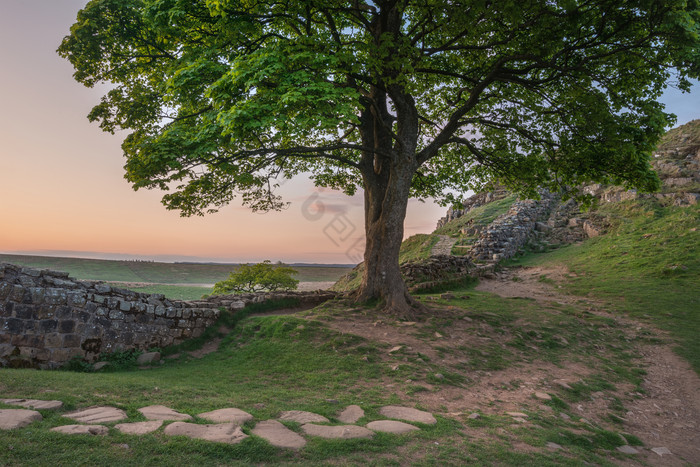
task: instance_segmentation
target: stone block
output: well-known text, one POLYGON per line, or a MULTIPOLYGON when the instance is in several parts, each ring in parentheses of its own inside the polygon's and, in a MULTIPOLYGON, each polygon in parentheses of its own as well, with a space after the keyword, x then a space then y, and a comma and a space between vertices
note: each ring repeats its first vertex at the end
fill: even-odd
POLYGON ((21 347, 34 347, 39 348, 44 346, 44 341, 43 336, 37 335, 21 334, 12 336, 11 343, 16 346, 21 347))
POLYGON ((169 318, 175 318, 176 316, 176 310, 175 308, 171 306, 166 308, 166 317, 169 318))
POLYGON ((76 324, 76 322, 72 320, 62 320, 58 322, 58 331, 65 334, 74 332, 76 324))
POLYGON ((69 319, 73 318, 73 308, 69 306, 58 306, 54 308, 55 312, 55 318, 61 320, 69 319))
POLYGON ((17 318, 22 319, 29 320, 34 319, 34 308, 32 305, 24 304, 18 304, 14 306, 12 315, 17 318))
POLYGON ((111 286, 110 286, 106 284, 96 284, 95 286, 95 290, 100 294, 107 294, 111 292, 112 290, 111 286))
POLYGON ((126 312, 127 312, 131 311, 132 307, 132 304, 128 301, 120 301, 119 304, 119 310, 126 312))
POLYGON ((14 318, 5 319, 5 323, 2 330, 5 330, 10 334, 18 335, 23 333, 25 331, 26 327, 25 321, 20 319, 14 318))
POLYGON ((63 336, 63 347, 66 348, 80 347, 81 341, 81 336, 77 334, 67 334, 63 336))
POLYGON ((109 318, 113 320, 123 320, 124 318, 124 313, 120 311, 116 310, 111 310, 109 313, 109 318))
POLYGON ((68 293, 68 297, 67 301, 68 305, 75 306, 81 306, 85 305, 86 301, 86 293, 81 291, 75 291, 68 293))
POLYGON ((109 311, 107 308, 103 307, 98 307, 95 312, 96 315, 101 317, 105 317, 108 316, 109 312, 109 311))
POLYGON ((65 290, 60 288, 47 288, 45 290, 44 299, 45 303, 52 305, 65 305, 67 300, 67 294, 65 290))
POLYGON ((39 321, 39 331, 44 334, 51 333, 55 332, 58 326, 58 321, 54 319, 45 319, 47 320, 43 320, 39 321))
POLYGON ((58 333, 51 333, 44 336, 44 343, 45 347, 49 348, 53 348, 60 347, 63 341, 63 335, 58 333))
POLYGON ((162 305, 157 305, 155 309, 155 315, 158 316, 164 316, 166 313, 166 308, 162 305))
POLYGON ((20 303, 23 301, 25 293, 27 291, 23 286, 19 285, 13 285, 9 296, 10 300, 20 303))
POLYGON ((36 305, 38 305, 42 303, 43 302, 45 289, 41 287, 30 287, 29 290, 31 297, 32 303, 36 305))

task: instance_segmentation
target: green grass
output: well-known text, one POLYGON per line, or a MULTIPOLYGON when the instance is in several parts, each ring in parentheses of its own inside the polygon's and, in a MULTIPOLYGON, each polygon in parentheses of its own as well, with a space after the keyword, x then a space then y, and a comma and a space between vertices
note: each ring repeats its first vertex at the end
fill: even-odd
MULTIPOLYGON (((129 285, 128 289, 138 292, 150 294, 164 294, 168 299, 183 300, 196 300, 201 299, 203 295, 208 295, 212 293, 212 288, 194 286, 180 285, 171 285, 153 284, 155 285, 141 286, 133 286, 129 285)), ((124 284, 110 284, 118 287, 124 287, 124 284)))
POLYGON ((403 241, 401 247, 399 255, 399 262, 400 264, 426 259, 430 257, 432 249, 439 240, 438 235, 420 234, 416 234, 403 241))
MULTIPOLYGON (((230 264, 174 263, 100 260, 90 259, 32 256, 19 255, 0 255, 0 262, 6 262, 41 269, 49 269, 67 272, 75 279, 86 280, 96 280, 140 283, 174 284, 211 284, 226 279, 228 275, 237 266, 230 264)), ((344 267, 331 267, 320 265, 318 266, 296 266, 298 273, 295 277, 301 281, 334 281, 351 269, 344 267)))
POLYGON ((563 285, 568 292, 605 300, 610 308, 669 331, 678 345, 676 350, 700 372, 700 263, 700 206, 680 207, 664 207, 652 200, 641 202, 629 202, 602 206, 599 211, 614 223, 607 235, 589 240, 580 245, 573 245, 540 255, 530 254, 515 260, 510 264, 533 265, 565 265, 573 274, 563 285))
POLYGON ((485 226, 491 223, 500 215, 506 213, 511 206, 516 201, 516 196, 508 196, 504 198, 470 210, 467 214, 446 224, 435 231, 434 234, 449 235, 458 235, 461 229, 468 225, 472 226, 476 225, 481 226, 485 226))

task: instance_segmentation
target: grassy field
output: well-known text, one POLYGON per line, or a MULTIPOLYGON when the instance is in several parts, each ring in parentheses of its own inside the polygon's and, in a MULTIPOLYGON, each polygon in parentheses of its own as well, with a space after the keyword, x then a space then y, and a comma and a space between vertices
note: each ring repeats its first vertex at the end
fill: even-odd
MULTIPOLYGON (((98 280, 110 282, 128 282, 132 290, 149 293, 161 293, 172 299, 197 299, 212 291, 204 284, 213 284, 227 278, 229 273, 237 268, 234 264, 177 263, 100 260, 90 259, 0 254, 0 261, 40 269, 49 269, 67 272, 74 278, 82 280, 98 280)), ((328 282, 337 280, 352 268, 318 265, 293 266, 299 273, 294 277, 302 282, 328 282)))

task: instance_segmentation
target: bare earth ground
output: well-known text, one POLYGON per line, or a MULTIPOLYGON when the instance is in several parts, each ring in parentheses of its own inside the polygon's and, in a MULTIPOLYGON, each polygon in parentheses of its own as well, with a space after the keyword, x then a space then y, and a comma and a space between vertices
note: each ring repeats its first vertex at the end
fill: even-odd
MULTIPOLYGON (((700 379, 690 365, 673 352, 669 345, 648 345, 637 349, 642 365, 647 372, 643 384, 646 394, 627 406, 625 426, 628 431, 641 439, 647 447, 664 446, 687 462, 681 461, 678 457, 666 455, 661 457, 646 451, 646 461, 653 465, 700 465, 700 379)), ((582 298, 565 295, 555 287, 538 280, 543 274, 557 282, 572 274, 564 268, 550 269, 535 267, 514 269, 492 279, 482 280, 475 289, 490 292, 506 297, 521 297, 571 304, 580 302, 582 298)), ((634 322, 616 315, 615 319, 629 329, 639 326, 634 322)), ((654 330, 655 335, 664 335, 664 331, 654 330)))
MULTIPOLYGON (((618 384, 615 395, 625 401, 624 431, 633 434, 644 442, 639 454, 626 460, 610 459, 618 464, 627 465, 643 464, 665 466, 700 465, 700 379, 687 362, 676 355, 668 345, 639 345, 636 349, 639 363, 647 371, 642 386, 646 393, 629 397, 634 388, 631 384, 618 384), (666 447, 672 454, 660 455, 650 449, 666 447)), ((429 411, 460 419, 474 412, 503 415, 507 411, 552 411, 551 407, 534 397, 536 391, 556 393, 560 385, 579 381, 593 372, 586 364, 571 362, 561 365, 536 361, 516 364, 499 371, 477 371, 469 375, 470 383, 467 387, 421 383, 422 389, 411 394, 405 392, 406 386, 387 378, 386 387, 403 400, 413 400, 429 411)), ((459 319, 447 330, 438 332, 426 339, 423 323, 406 323, 354 313, 343 316, 333 316, 328 323, 330 327, 343 333, 354 334, 393 348, 401 346, 396 355, 387 351, 386 360, 396 371, 402 362, 395 357, 400 352, 409 357, 425 355, 430 361, 452 366, 460 364, 459 357, 439 349, 475 347, 487 340, 506 347, 499 339, 500 334, 479 320, 459 319)), ((609 318, 613 316, 600 309, 600 304, 578 297, 565 295, 558 287, 539 281, 543 273, 555 282, 573 274, 564 269, 521 268, 507 271, 481 281, 476 289, 507 297, 521 297, 535 300, 584 307, 609 318)), ((603 392, 591 394, 591 399, 572 405, 582 419, 605 424, 612 398, 603 392)), ((614 317, 621 327, 632 333, 642 329, 640 324, 619 316, 614 317)), ((513 448, 528 451, 539 449, 513 439, 513 448)), ((475 428, 466 428, 467 434, 475 438, 485 438, 487 434, 475 428)), ((465 311, 449 306, 440 313, 462 315, 465 311)), ((664 335, 662 331, 652 330, 655 335, 664 335)))

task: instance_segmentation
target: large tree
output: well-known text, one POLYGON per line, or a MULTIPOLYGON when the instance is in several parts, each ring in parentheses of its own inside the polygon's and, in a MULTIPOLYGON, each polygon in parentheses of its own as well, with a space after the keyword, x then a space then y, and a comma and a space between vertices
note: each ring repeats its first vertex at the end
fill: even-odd
POLYGON ((700 73, 700 8, 698 0, 373 0, 90 0, 57 51, 76 67, 75 79, 89 87, 104 81, 113 86, 88 116, 106 131, 129 130, 123 143, 126 177, 135 187, 168 189, 163 204, 186 215, 201 214, 225 205, 237 194, 254 209, 278 209, 283 203, 273 191, 281 179, 309 172, 316 184, 352 192, 364 189, 366 246, 364 275, 357 299, 381 299, 388 310, 408 314, 415 305, 399 273, 398 258, 408 197, 432 197, 450 203, 452 194, 496 180, 525 195, 533 195, 538 187, 562 189, 590 181, 619 184, 652 191, 659 186, 648 160, 658 138, 673 119, 656 100, 670 79, 684 91, 700 73))

